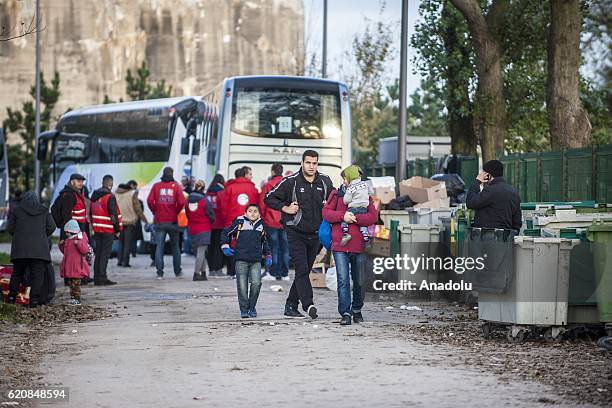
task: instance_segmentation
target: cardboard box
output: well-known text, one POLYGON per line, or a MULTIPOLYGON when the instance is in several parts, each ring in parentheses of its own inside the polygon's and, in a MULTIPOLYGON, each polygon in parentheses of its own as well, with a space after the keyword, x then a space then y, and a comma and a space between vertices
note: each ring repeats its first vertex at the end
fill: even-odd
POLYGON ((444 182, 431 180, 423 177, 416 176, 407 180, 403 180, 399 186, 401 196, 407 195, 414 203, 423 203, 437 199, 447 197, 446 187, 444 182))
POLYGON ((322 263, 315 263, 309 275, 310 280, 312 288, 327 288, 325 278, 326 277, 325 270, 325 265, 322 263))
POLYGON ((450 206, 450 198, 446 197, 448 198, 440 198, 428 201, 414 205, 414 208, 449 208, 450 206))
POLYGON ((387 204, 396 197, 395 188, 393 187, 388 186, 386 187, 378 187, 374 189, 374 196, 378 198, 382 204, 387 204))

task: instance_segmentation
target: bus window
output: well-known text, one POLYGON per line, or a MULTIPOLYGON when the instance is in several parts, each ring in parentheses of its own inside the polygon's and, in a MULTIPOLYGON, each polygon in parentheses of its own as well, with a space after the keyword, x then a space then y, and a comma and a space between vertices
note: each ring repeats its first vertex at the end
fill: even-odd
POLYGON ((232 131, 246 136, 272 138, 316 139, 334 138, 340 138, 341 134, 340 104, 338 92, 305 89, 243 88, 238 87, 234 94, 232 114, 232 131))
POLYGON ((216 158, 218 138, 218 122, 219 118, 216 112, 212 112, 212 123, 210 127, 210 134, 208 148, 208 153, 207 162, 212 165, 216 164, 216 158))

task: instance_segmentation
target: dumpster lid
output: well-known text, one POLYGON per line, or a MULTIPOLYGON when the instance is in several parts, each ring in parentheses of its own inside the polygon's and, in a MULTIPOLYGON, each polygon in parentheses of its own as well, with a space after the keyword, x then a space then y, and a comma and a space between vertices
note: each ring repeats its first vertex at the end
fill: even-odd
MULTIPOLYGON (((594 232, 607 232, 612 233, 612 220, 595 219, 597 220, 593 220, 593 224, 588 228, 587 233, 587 237, 589 241, 596 241, 594 232)), ((611 239, 604 239, 604 241, 608 241, 611 239)))

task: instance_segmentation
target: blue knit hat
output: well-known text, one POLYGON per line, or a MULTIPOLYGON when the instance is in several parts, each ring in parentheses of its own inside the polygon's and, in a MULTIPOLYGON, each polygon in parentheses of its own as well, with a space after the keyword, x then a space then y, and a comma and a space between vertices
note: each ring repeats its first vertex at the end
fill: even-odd
POLYGON ((76 220, 72 219, 66 223, 64 227, 64 231, 68 233, 78 233, 80 232, 80 228, 78 223, 76 220))

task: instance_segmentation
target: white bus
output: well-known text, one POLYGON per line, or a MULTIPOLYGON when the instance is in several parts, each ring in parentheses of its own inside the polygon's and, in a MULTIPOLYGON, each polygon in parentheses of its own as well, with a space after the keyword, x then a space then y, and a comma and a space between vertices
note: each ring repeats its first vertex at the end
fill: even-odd
POLYGON ((320 171, 329 175, 336 185, 340 183, 340 170, 351 163, 351 124, 347 86, 337 82, 312 78, 276 76, 229 77, 203 97, 186 97, 119 103, 86 107, 66 113, 59 120, 55 129, 41 134, 37 155, 39 159, 47 162, 50 169, 49 185, 52 190, 52 201, 68 181, 70 174, 77 172, 83 174, 89 191, 100 187, 104 174, 112 174, 116 185, 133 179, 139 183, 139 198, 145 202, 151 186, 160 179, 163 168, 168 165, 174 168, 176 180, 184 176, 205 180, 207 184, 218 171, 228 178, 233 178, 234 170, 245 165, 253 168, 254 182, 258 186, 269 177, 271 164, 280 163, 288 170, 297 171, 303 152, 308 149, 318 150, 320 171))
POLYGON ((200 138, 200 154, 193 157, 194 176, 208 180, 218 171, 228 178, 233 178, 235 169, 246 165, 253 169, 253 180, 258 186, 269 177, 271 164, 280 162, 286 170, 297 171, 303 152, 309 148, 319 152, 319 169, 330 176, 337 186, 341 181, 340 170, 351 164, 351 124, 349 99, 347 87, 339 82, 305 77, 271 76, 229 77, 204 96, 204 110, 200 138))

